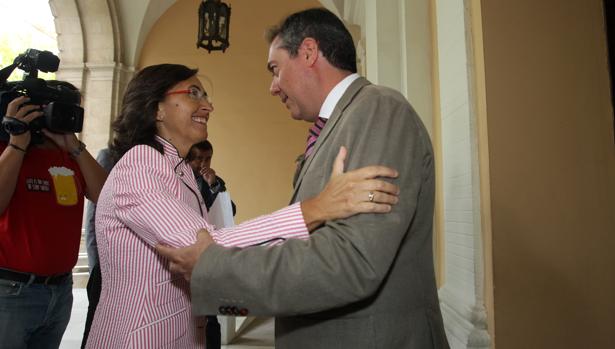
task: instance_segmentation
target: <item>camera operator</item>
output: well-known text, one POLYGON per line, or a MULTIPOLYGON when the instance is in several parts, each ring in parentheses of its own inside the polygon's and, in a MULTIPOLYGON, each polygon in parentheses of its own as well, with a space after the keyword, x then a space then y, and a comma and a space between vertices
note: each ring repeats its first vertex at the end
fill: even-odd
MULTIPOLYGON (((0 346, 7 348, 58 348, 70 318, 73 298, 72 293, 72 269, 76 263, 80 243, 84 196, 96 203, 106 177, 106 171, 100 166, 74 134, 51 133, 44 128, 35 143, 30 130, 20 134, 11 134, 7 141, 0 139, 0 276, 0 346)), ((29 125, 35 119, 42 116, 41 106, 28 104, 30 97, 20 96, 8 103, 6 115, 29 125)), ((58 82, 73 89, 78 90, 68 83, 58 82)))

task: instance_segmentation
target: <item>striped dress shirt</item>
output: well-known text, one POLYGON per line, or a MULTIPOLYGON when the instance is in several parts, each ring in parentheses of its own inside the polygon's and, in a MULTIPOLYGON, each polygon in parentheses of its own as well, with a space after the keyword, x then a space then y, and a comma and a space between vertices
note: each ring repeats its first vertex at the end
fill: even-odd
POLYGON ((96 237, 98 244, 103 283, 101 295, 86 348, 204 348, 203 329, 196 331, 197 321, 191 314, 189 284, 179 275, 171 274, 168 270, 168 261, 156 253, 154 246, 160 243, 176 247, 186 246, 196 242, 196 232, 206 228, 218 244, 229 247, 233 246, 244 247, 260 244, 278 244, 289 238, 307 239, 309 235, 298 203, 266 216, 262 216, 231 228, 216 229, 207 222, 205 206, 192 171, 171 144, 158 137, 158 141, 163 144, 164 155, 151 147, 143 145, 135 146, 123 156, 110 173, 98 200, 96 219, 96 237))

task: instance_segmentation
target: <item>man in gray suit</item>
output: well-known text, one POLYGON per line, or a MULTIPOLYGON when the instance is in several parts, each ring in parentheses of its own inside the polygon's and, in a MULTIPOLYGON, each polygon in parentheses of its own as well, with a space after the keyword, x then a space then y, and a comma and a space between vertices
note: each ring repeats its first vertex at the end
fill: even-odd
MULTIPOLYGON (((326 9, 311 9, 293 14, 271 30, 268 68, 272 73, 271 93, 281 99, 294 119, 317 122, 305 155, 299 166, 292 203, 318 194, 330 179, 326 169, 331 168, 340 146, 348 147, 347 168, 352 169, 375 164, 396 168, 400 176, 394 181, 401 189, 398 202, 389 214, 362 214, 343 219, 325 222, 307 241, 291 240, 275 247, 227 248, 215 245, 207 235, 194 246, 179 250, 165 249, 160 251, 171 260, 171 269, 191 275, 193 311, 198 314, 210 313, 276 316, 276 348, 448 348, 440 311, 434 275, 432 248, 432 227, 434 203, 434 159, 429 137, 421 121, 405 98, 393 89, 373 85, 356 74, 356 53, 350 34, 338 18, 326 9)), ((366 204, 374 200, 374 193, 366 197, 366 204)))

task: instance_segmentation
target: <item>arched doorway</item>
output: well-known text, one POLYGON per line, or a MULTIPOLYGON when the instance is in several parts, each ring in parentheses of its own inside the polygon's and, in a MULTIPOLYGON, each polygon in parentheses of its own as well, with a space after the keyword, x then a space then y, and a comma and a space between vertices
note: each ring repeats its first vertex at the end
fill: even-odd
POLYGON ((106 1, 88 2, 87 6, 78 1, 67 1, 49 0, 49 6, 54 17, 61 64, 56 78, 73 83, 80 88, 84 97, 83 105, 85 110, 84 127, 81 137, 94 155, 100 149, 106 146, 109 137, 110 123, 117 111, 119 98, 125 80, 126 70, 120 61, 121 43, 114 1, 106 1))

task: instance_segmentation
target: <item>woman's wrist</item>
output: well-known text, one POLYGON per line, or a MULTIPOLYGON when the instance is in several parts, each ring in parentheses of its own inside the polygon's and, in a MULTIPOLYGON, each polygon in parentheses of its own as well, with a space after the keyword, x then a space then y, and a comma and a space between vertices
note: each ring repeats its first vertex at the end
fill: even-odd
POLYGON ((311 232, 322 225, 327 219, 323 211, 321 209, 317 197, 312 198, 308 199, 301 202, 301 210, 303 215, 304 221, 309 232, 311 232))

